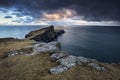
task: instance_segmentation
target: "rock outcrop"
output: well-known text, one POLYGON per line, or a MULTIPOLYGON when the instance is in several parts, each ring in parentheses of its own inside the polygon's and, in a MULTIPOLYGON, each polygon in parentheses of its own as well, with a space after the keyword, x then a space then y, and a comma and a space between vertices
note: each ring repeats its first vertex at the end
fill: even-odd
POLYGON ((37 43, 32 46, 28 46, 19 50, 18 50, 7 52, 8 56, 9 57, 21 54, 28 55, 33 55, 43 53, 56 53, 60 51, 61 47, 60 46, 59 48, 60 44, 59 42, 53 42, 47 43, 39 42, 37 43))
POLYGON ((25 36, 25 38, 29 38, 28 39, 42 42, 49 42, 54 41, 57 37, 65 32, 64 30, 54 30, 54 26, 48 26, 50 27, 43 28, 39 30, 33 31, 32 31, 25 36))
POLYGON ((54 61, 58 63, 58 66, 54 67, 50 69, 50 73, 55 74, 57 74, 67 70, 72 67, 77 65, 82 66, 87 66, 100 71, 106 71, 107 69, 101 65, 100 65, 98 61, 91 59, 80 56, 77 57, 77 56, 70 55, 69 53, 62 51, 61 50, 60 43, 58 42, 54 42, 46 43, 40 42, 33 45, 34 46, 29 46, 24 48, 20 50, 8 52, 8 57, 10 57, 21 54, 24 55, 30 55, 30 56, 43 53, 50 53, 50 57, 51 61, 54 61))

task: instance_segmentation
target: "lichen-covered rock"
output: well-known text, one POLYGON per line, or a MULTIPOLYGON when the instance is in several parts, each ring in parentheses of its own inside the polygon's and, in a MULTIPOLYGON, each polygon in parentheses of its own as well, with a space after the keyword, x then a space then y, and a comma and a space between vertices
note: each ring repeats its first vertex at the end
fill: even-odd
POLYGON ((52 44, 44 43, 38 43, 40 44, 35 44, 34 49, 33 47, 34 53, 35 54, 37 54, 42 52, 46 52, 53 53, 60 50, 58 47, 52 44))
POLYGON ((50 42, 47 44, 54 45, 60 49, 61 49, 61 43, 59 42, 54 41, 50 42))
POLYGON ((58 60, 56 61, 60 64, 58 66, 51 69, 50 70, 51 73, 53 74, 57 74, 62 72, 67 70, 72 67, 76 65, 81 65, 81 67, 84 63, 84 66, 93 68, 100 71, 106 71, 106 68, 101 66, 96 62, 99 62, 93 59, 86 58, 81 56, 77 57, 78 56, 67 55, 67 57, 65 56, 64 58, 63 54, 58 53, 60 54, 56 53, 51 55, 51 59, 56 60, 58 60), (65 67, 65 70, 64 69, 63 67, 65 67))
POLYGON ((29 55, 33 55, 43 53, 50 53, 51 55, 50 54, 50 59, 59 63, 60 64, 56 67, 52 67, 54 68, 50 69, 50 73, 55 74, 57 74, 67 70, 72 67, 76 65, 80 65, 81 66, 83 65, 87 67, 91 67, 91 68, 101 71, 106 71, 106 68, 98 64, 98 60, 97 62, 96 60, 87 58, 80 56, 79 57, 70 55, 66 52, 62 51, 61 51, 60 47, 61 49, 61 44, 58 42, 52 42, 48 43, 41 42, 37 43, 31 46, 28 46, 19 50, 15 50, 15 51, 8 52, 8 57, 14 56, 20 54, 29 55))
POLYGON ((96 63, 90 63, 87 65, 97 70, 101 71, 105 71, 107 69, 103 67, 96 63))
POLYGON ((56 67, 52 67, 54 68, 50 69, 50 73, 55 74, 61 73, 62 72, 68 70, 68 68, 64 66, 60 65, 56 67))
POLYGON ((57 60, 64 57, 67 57, 69 54, 65 52, 62 51, 60 52, 55 53, 50 56, 51 60, 57 60))
POLYGON ((58 63, 59 61, 60 65, 62 65, 68 68, 69 68, 76 65, 76 58, 77 60, 76 56, 68 55, 70 56, 62 58, 57 61, 58 63))
POLYGON ((89 58, 85 58, 85 57, 80 56, 78 57, 77 58, 77 64, 80 64, 81 66, 81 63, 89 63, 90 61, 90 59, 89 58))
POLYGON ((8 55, 8 57, 14 56, 20 54, 31 55, 43 53, 47 53, 48 52, 49 53, 60 52, 60 47, 59 49, 58 45, 61 46, 61 44, 57 42, 46 43, 40 42, 41 43, 37 43, 32 46, 28 46, 19 50, 13 51, 11 51, 7 53, 8 55))

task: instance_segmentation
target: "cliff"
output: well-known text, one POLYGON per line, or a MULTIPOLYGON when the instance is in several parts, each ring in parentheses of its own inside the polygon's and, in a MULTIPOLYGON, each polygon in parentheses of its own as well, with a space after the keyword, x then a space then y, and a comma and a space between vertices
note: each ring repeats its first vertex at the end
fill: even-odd
POLYGON ((65 32, 64 30, 54 30, 54 26, 51 26, 41 29, 33 31, 32 31, 25 36, 25 38, 32 40, 44 42, 49 42, 53 41, 59 36, 65 32))
POLYGON ((81 80, 119 80, 120 78, 119 73, 120 75, 120 69, 119 64, 113 64, 115 65, 100 62, 94 59, 91 59, 80 56, 74 56, 64 51, 61 51, 61 47, 60 43, 56 42, 45 43, 41 42, 37 42, 29 46, 24 47, 18 50, 14 50, 7 53, 7 57, 3 59, 0 60, 0 80, 81 80))
POLYGON ((0 61, 0 80, 120 80, 120 75, 119 77, 120 71, 120 64, 112 64, 100 62, 94 59, 87 58, 82 56, 78 56, 70 55, 68 52, 64 51, 61 50, 61 44, 58 42, 54 42, 56 41, 48 42, 55 39, 59 35, 63 33, 62 30, 54 30, 53 26, 50 27, 44 28, 39 30, 33 31, 26 35, 26 39, 21 40, 12 38, 8 38, 0 39, 0 54, 4 55, 0 61), (41 42, 35 42, 37 41, 43 41, 41 42), (29 39, 33 39, 34 40, 29 40, 29 39), (49 43, 44 43, 47 42, 49 43))

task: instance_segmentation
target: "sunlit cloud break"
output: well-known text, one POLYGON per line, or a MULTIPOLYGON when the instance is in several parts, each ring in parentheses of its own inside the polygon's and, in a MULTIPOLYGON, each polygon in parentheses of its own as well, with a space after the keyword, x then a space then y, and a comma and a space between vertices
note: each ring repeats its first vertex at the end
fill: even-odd
MULTIPOLYGON (((37 22, 40 22, 39 25, 42 21, 42 24, 45 23, 53 21, 53 23, 56 22, 60 22, 61 20, 61 23, 65 21, 65 23, 68 23, 72 21, 75 26, 78 22, 82 23, 81 22, 85 21, 87 22, 83 24, 96 23, 101 23, 101 25, 106 22, 106 24, 114 23, 112 24, 118 25, 120 22, 120 1, 118 0, 97 0, 93 1, 87 0, 74 0, 76 1, 70 0, 0 0, 0 20, 2 20, 0 23, 1 24, 7 23, 8 24, 32 24, 34 23, 35 25, 39 23, 37 22), (24 18, 25 17, 27 18, 24 18), (21 20, 23 21, 20 21, 21 20)), ((71 24, 73 23, 69 23, 71 24)))
POLYGON ((69 18, 75 16, 76 12, 74 10, 66 9, 61 9, 63 10, 58 10, 53 13, 45 13, 47 12, 43 13, 43 18, 49 20, 59 20, 69 18))

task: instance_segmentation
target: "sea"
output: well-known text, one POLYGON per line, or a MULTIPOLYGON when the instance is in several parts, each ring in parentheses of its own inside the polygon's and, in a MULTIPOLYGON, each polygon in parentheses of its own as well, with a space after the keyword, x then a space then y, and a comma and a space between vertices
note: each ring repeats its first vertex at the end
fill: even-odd
MULTIPOLYGON (((89 58, 97 59, 99 61, 103 62, 116 63, 120 62, 120 26, 63 26, 54 27, 57 29, 64 29, 66 33, 58 37, 57 41, 62 43, 62 50, 64 50, 73 55, 78 56, 83 56, 89 58)), ((24 39, 25 35, 31 31, 43 28, 46 26, 32 25, 30 26, 0 26, 0 38, 11 37, 22 39, 24 39)))

